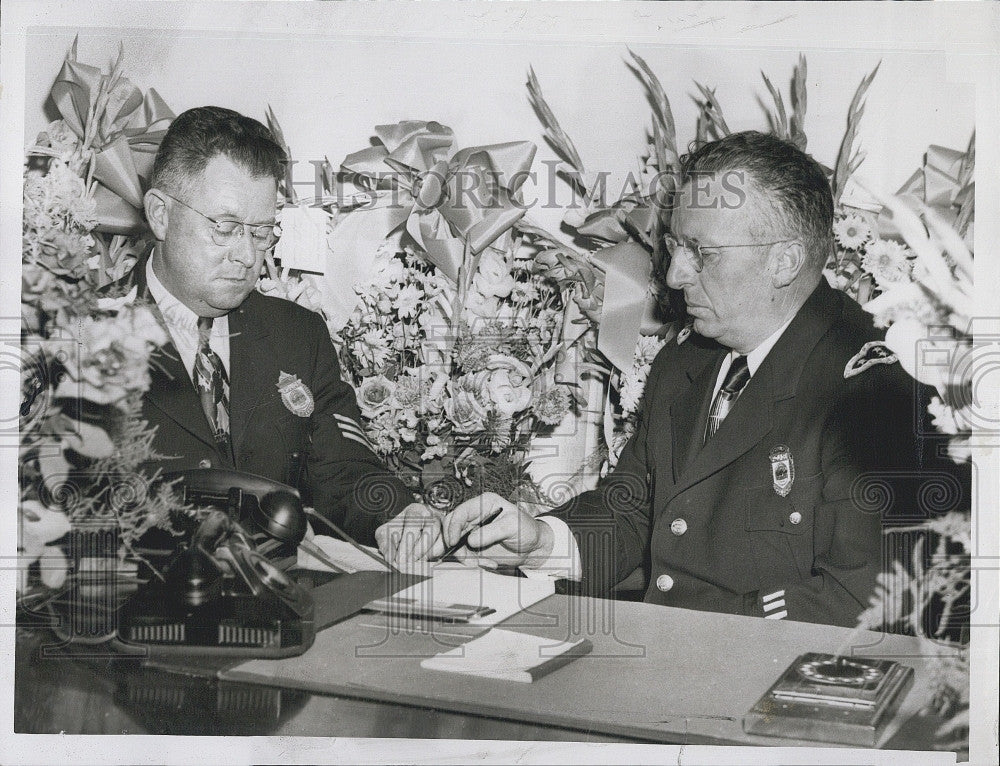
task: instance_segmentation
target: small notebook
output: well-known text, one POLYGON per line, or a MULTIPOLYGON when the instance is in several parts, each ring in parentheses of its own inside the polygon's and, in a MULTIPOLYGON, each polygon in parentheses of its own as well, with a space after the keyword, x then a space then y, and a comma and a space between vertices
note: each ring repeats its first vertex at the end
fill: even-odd
POLYGON ((527 683, 531 682, 591 651, 592 645, 589 640, 555 642, 550 639, 494 628, 477 638, 450 650, 425 659, 421 663, 422 668, 527 683))

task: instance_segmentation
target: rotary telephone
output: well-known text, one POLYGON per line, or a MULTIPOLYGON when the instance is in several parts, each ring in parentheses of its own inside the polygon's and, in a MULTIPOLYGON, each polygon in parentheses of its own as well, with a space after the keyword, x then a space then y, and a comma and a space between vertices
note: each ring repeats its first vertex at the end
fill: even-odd
POLYGON ((119 621, 119 637, 126 642, 144 645, 154 654, 187 653, 267 657, 299 655, 312 645, 315 635, 313 598, 281 569, 294 563, 295 551, 306 535, 307 518, 297 489, 256 475, 221 469, 197 469, 165 475, 164 481, 178 480, 186 503, 208 509, 187 543, 176 554, 160 579, 154 578, 123 606, 119 621))

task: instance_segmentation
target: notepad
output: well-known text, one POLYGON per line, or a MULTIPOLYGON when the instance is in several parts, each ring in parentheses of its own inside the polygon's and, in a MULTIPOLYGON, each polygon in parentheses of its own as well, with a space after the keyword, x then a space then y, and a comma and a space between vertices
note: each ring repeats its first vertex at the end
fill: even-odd
POLYGON ((463 604, 488 610, 469 620, 469 624, 494 625, 527 609, 555 592, 555 582, 549 578, 536 580, 499 574, 475 567, 464 566, 460 563, 441 562, 429 569, 429 578, 417 583, 395 595, 403 599, 411 599, 420 604, 463 604))
POLYGON ((494 628, 479 637, 452 649, 423 660, 420 666, 427 669, 526 683, 530 683, 581 656, 588 654, 592 648, 591 642, 585 638, 575 641, 555 641, 526 634, 494 628))

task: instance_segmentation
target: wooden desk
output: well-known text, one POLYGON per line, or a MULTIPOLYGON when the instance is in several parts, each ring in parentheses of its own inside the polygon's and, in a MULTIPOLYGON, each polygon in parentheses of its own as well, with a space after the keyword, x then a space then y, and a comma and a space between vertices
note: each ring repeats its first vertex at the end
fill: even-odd
MULTIPOLYGON (((235 674, 256 682, 218 681, 144 669, 135 662, 37 658, 41 636, 22 636, 18 642, 15 713, 15 732, 222 734, 260 734, 578 741, 780 745, 818 744, 744 735, 742 716, 794 658, 805 651, 836 652, 851 631, 839 628, 672 609, 644 604, 552 596, 504 624, 542 636, 588 635, 595 652, 530 685, 475 679, 420 669, 419 658, 443 649, 447 636, 398 632, 391 636, 369 615, 358 615, 321 632, 311 650, 300 658, 245 664, 235 674)), ((930 647, 916 639, 867 633, 854 642, 854 653, 896 659, 915 668, 915 684, 880 746, 895 749, 928 749, 937 722, 917 717, 929 681, 925 658, 930 647)))

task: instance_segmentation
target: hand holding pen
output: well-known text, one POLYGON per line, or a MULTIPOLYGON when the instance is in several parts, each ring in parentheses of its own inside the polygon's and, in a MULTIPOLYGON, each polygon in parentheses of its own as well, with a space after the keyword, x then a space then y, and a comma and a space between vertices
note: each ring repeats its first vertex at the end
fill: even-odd
POLYGON ((404 570, 453 557, 465 563, 491 569, 518 566, 532 560, 543 561, 552 550, 552 535, 550 527, 494 493, 485 493, 462 503, 447 515, 422 507, 411 507, 379 528, 375 533, 380 549, 390 564, 404 570))
POLYGON ((493 493, 485 493, 462 503, 443 519, 443 536, 456 558, 485 568, 514 567, 533 562, 540 563, 552 552, 553 540, 551 528, 514 504, 493 493))

